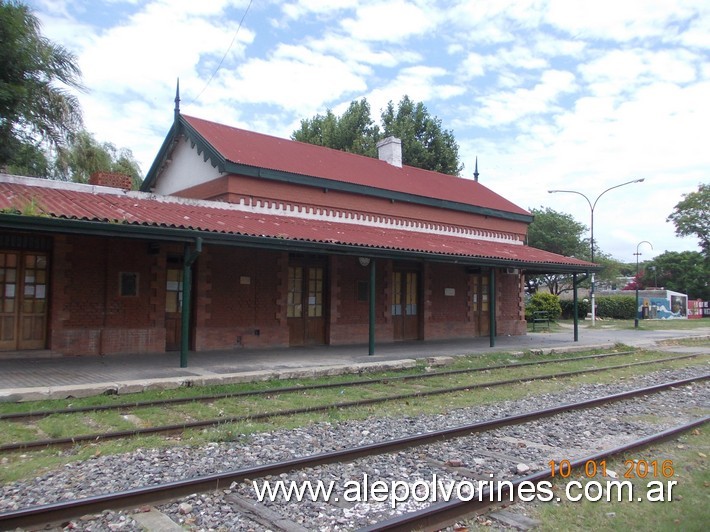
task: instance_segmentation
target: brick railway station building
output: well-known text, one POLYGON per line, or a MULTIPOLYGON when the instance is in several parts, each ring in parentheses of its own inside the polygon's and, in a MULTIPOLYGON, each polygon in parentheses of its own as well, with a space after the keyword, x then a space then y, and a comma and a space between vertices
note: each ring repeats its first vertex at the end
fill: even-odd
POLYGON ((174 122, 139 192, 127 190, 131 184, 112 174, 97 174, 89 186, 0 174, 0 355, 33 350, 70 355, 218 350, 260 347, 355 344, 377 343, 486 336, 525 334, 523 278, 525 273, 556 272, 579 275, 596 269, 592 264, 526 246, 526 234, 532 215, 474 180, 403 166, 399 140, 391 138, 380 143, 380 160, 238 129, 181 114, 176 104, 174 122))

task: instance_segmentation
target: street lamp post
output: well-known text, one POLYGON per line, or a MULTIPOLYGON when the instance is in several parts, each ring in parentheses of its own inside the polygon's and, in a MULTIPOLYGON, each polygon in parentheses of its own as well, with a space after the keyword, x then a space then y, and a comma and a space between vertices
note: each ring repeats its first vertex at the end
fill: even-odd
MULTIPOLYGON (((590 248, 591 262, 594 262, 594 212, 597 202, 603 195, 612 190, 630 184, 643 182, 645 178, 639 178, 641 179, 632 180, 609 188, 600 193, 593 202, 584 194, 578 191, 570 190, 548 190, 548 193, 573 193, 581 196, 586 200, 589 205, 591 213, 590 230, 590 248)), ((592 325, 594 324, 596 319, 595 298, 595 274, 593 271, 591 277, 591 288, 590 292, 592 325)))
POLYGON ((653 251, 653 247, 651 243, 647 241, 642 241, 637 244, 637 248, 636 253, 633 254, 636 256, 636 267, 635 290, 635 316, 634 325, 637 330, 639 323, 638 315, 639 303, 639 278, 639 257, 641 254, 639 250, 640 245, 644 243, 648 244, 653 251))

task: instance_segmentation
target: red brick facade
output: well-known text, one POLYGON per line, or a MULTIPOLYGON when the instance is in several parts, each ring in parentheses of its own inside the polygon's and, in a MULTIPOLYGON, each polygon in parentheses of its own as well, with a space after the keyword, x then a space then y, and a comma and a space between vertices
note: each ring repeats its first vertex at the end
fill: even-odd
MULTIPOLYGON (((178 261, 184 252, 181 245, 126 239, 68 235, 51 236, 49 306, 46 349, 68 355, 99 355, 115 353, 138 353, 166 352, 166 272, 169 260, 178 261), (135 295, 121 295, 121 273, 130 275, 137 280, 135 295)), ((285 347, 289 345, 289 332, 286 315, 289 253, 239 247, 205 246, 194 266, 192 302, 191 347, 197 351, 262 347, 285 347)), ((411 263, 419 275, 419 339, 465 338, 489 334, 479 327, 470 289, 474 275, 461 265, 437 263, 411 263)), ((369 303, 362 293, 369 279, 369 268, 360 265, 357 257, 332 255, 326 261, 326 344, 336 345, 368 342, 369 303)), ((496 276, 497 334, 525 334, 521 277, 498 271, 496 276)), ((403 264, 380 258, 376 263, 376 342, 394 342, 391 304, 393 271, 403 264)))
POLYGON ((164 351, 165 347, 165 334, 162 316, 162 304, 158 302, 160 289, 165 284, 159 256, 148 255, 148 242, 62 235, 55 237, 50 263, 51 270, 49 332, 48 349, 62 353, 76 355, 164 351), (120 291, 120 277, 122 273, 137 273, 137 295, 121 296, 120 291))

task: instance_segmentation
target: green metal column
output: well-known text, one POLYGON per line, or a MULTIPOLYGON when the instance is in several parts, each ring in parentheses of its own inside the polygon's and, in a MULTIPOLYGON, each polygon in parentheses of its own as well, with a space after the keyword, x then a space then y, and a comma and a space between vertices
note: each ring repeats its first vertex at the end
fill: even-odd
POLYGON ((573 312, 574 334, 574 342, 577 342, 579 337, 578 328, 578 294, 577 290, 578 286, 577 278, 577 274, 573 272, 573 312))
POLYGON ((371 259, 370 263, 369 296, 369 356, 374 355, 375 347, 375 301, 376 293, 375 289, 376 275, 375 259, 371 259))
POLYGON ((496 293, 495 289, 496 281, 495 268, 491 268, 489 278, 489 325, 490 347, 495 347, 496 315, 496 293))
POLYGON ((188 363, 189 335, 191 300, 192 278, 192 266, 202 251, 202 239, 198 237, 195 243, 195 250, 191 252, 189 244, 185 244, 183 266, 183 295, 181 313, 182 311, 181 334, 180 367, 183 368, 187 367, 188 363))
POLYGON ((581 283, 585 281, 589 277, 588 273, 579 278, 575 272, 573 275, 573 306, 574 334, 574 340, 576 343, 579 339, 579 330, 578 307, 578 288, 581 283))

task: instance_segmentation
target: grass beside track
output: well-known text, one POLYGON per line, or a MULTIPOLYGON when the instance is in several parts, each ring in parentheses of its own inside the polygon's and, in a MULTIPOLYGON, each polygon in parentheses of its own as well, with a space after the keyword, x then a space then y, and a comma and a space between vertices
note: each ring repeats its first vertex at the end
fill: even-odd
MULTIPOLYGON (((252 433, 304 426, 316 422, 395 416, 401 417, 445 413, 453 409, 517 399, 530 395, 558 391, 578 384, 611 382, 660 369, 699 365, 707 372, 706 357, 628 368, 558 380, 460 392, 438 396, 386 402, 382 404, 265 420, 226 424, 207 430, 190 430, 178 436, 141 436, 128 439, 80 445, 65 450, 45 449, 22 453, 9 453, 0 460, 0 480, 7 481, 35 474, 40 470, 59 466, 68 462, 87 459, 98 454, 115 454, 146 447, 167 447, 181 444, 198 445, 209 442, 238 440, 252 433)), ((91 434, 102 431, 177 423, 184 420, 237 415, 281 408, 295 408, 316 404, 330 404, 393 394, 392 385, 379 384, 353 388, 340 388, 279 394, 258 398, 223 399, 209 403, 190 403, 170 407, 135 409, 128 418, 117 412, 101 412, 76 415, 55 415, 26 424, 19 425, 9 422, 0 423, 0 441, 28 441, 33 430, 37 437, 60 437, 76 434, 79 426, 91 434), (21 427, 13 433, 12 426, 21 427)), ((602 362, 593 360, 573 361, 536 368, 530 367, 486 371, 469 376, 437 377, 420 381, 398 382, 396 392, 433 389, 459 385, 463 382, 471 383, 581 369, 666 357, 669 353, 637 351, 602 362)), ((509 362, 512 356, 462 358, 447 369, 499 364, 509 362)), ((349 380, 353 377, 340 376, 331 378, 288 381, 284 385, 349 380)), ((547 357, 529 355, 515 360, 540 360, 547 357)), ((66 406, 66 402, 51 401, 53 408, 66 406)), ((170 390, 173 394, 179 391, 193 393, 192 389, 170 390)), ((23 405, 2 405, 2 410, 23 405)), ((245 384, 228 388, 244 389, 245 384)), ((386 376, 396 376, 397 372, 387 372, 386 376)), ((569 356, 580 356, 588 353, 577 353, 569 356)), ((546 358, 561 358, 558 354, 546 358)))
MULTIPOLYGON (((674 531, 707 531, 710 502, 710 469, 707 462, 710 451, 710 427, 705 425, 675 440, 609 460, 607 469, 617 472, 622 479, 630 465, 627 461, 641 460, 662 462, 667 459, 672 461, 674 473, 669 479, 677 482, 673 489, 671 501, 661 502, 636 501, 608 502, 604 499, 598 502, 587 501, 537 504, 527 514, 543 522, 537 529, 541 531, 634 530, 674 531)), ((647 482, 654 480, 666 481, 662 476, 657 477, 633 478, 634 493, 645 494, 647 482)), ((586 480, 575 471, 572 477, 581 481, 586 480)), ((558 489, 562 494, 564 483, 560 483, 558 489)), ((600 476, 597 481, 605 481, 600 476)))

